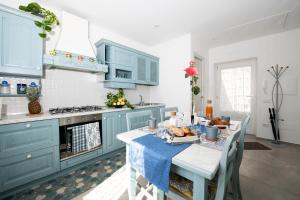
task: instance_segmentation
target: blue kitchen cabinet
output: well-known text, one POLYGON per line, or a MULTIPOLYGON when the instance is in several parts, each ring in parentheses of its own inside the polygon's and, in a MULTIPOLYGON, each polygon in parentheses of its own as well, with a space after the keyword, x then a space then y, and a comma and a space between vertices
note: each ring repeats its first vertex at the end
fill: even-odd
POLYGON ((137 55, 137 74, 136 83, 146 85, 158 85, 159 83, 159 63, 158 59, 155 59, 140 55, 137 55))
MULTIPOLYGON (((131 112, 129 111, 125 111, 117 113, 117 124, 118 122, 117 128, 116 135, 120 133, 127 132, 127 128, 126 113, 131 112)), ((120 148, 125 147, 125 143, 117 139, 117 148, 120 148)))
POLYGON ((137 55, 136 60, 137 58, 137 74, 136 83, 143 84, 147 84, 147 78, 148 80, 147 74, 148 64, 147 59, 146 57, 141 55, 137 55))
POLYGON ((5 125, 0 125, 0 192, 10 189, 57 172, 60 170, 59 147, 59 127, 57 118, 52 120, 47 120, 13 124, 5 125))
POLYGON ((112 151, 116 149, 117 148, 116 139, 115 137, 117 129, 116 125, 117 125, 115 114, 116 113, 103 113, 102 117, 102 121, 103 139, 103 147, 104 153, 107 153, 112 151))
POLYGON ((117 139, 117 134, 128 131, 127 130, 126 117, 126 112, 131 112, 129 111, 123 111, 119 112, 105 113, 104 112, 102 120, 103 140, 104 153, 107 153, 123 147, 125 146, 125 144, 117 139))
POLYGON ((41 31, 34 24, 34 20, 41 19, 37 17, 14 9, 12 9, 1 5, 0 8, 0 74, 5 75, 30 76, 41 77, 43 73, 43 40, 37 34, 41 31))
POLYGON ((135 54, 131 51, 127 49, 122 48, 115 46, 111 46, 110 48, 111 52, 111 56, 109 57, 110 59, 106 61, 109 63, 117 64, 130 67, 134 67, 135 65, 135 54))
POLYGON ((158 85, 159 81, 158 82, 159 77, 158 74, 159 60, 158 58, 140 51, 122 45, 108 40, 102 39, 95 44, 97 48, 97 57, 99 62, 103 63, 108 65, 108 73, 106 73, 104 86, 110 88, 126 88, 131 89, 135 88, 135 84, 152 85, 158 85))
POLYGON ((148 84, 151 85, 159 85, 159 61, 156 59, 149 59, 148 77, 148 84))
POLYGON ((57 146, 51 147, 32 152, 22 153, 18 155, 5 158, 0 160, 0 192, 10 189, 15 187, 32 181, 46 176, 56 172, 60 170, 59 161, 59 151, 57 146))
POLYGON ((59 145, 59 127, 57 118, 52 120, 46 120, 30 122, 13 124, 3 125, 0 126, 0 159, 3 158, 8 157, 26 152, 33 151, 52 146, 59 145))

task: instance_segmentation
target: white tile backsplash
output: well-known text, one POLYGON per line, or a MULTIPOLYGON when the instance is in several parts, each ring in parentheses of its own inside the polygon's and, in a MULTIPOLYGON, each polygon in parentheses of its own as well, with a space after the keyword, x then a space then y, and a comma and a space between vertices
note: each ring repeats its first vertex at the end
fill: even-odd
MULTIPOLYGON (((40 101, 44 112, 47 112, 49 108, 54 107, 74 106, 93 105, 104 105, 107 92, 111 91, 116 92, 116 90, 107 89, 103 87, 104 74, 93 74, 89 73, 56 69, 45 70, 45 78, 41 79, 42 90, 42 94, 40 101)), ((27 107, 28 101, 26 97, 3 97, 4 111, 7 114, 19 114, 29 112, 27 107)), ((149 90, 149 86, 137 86, 135 90, 125 90, 126 98, 132 103, 139 103, 139 94, 143 95, 144 102, 148 102, 150 98, 149 90)), ((36 79, 26 79, 10 78, 9 81, 15 88, 12 90, 16 90, 16 84, 20 82, 29 84, 33 81, 37 82, 36 79)))

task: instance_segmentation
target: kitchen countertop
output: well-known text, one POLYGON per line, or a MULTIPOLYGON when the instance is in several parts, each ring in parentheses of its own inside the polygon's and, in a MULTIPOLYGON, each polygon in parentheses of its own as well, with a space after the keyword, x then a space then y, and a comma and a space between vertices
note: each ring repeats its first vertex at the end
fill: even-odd
MULTIPOLYGON (((57 119, 65 117, 80 116, 93 114, 97 114, 111 112, 116 112, 121 111, 130 110, 130 108, 113 108, 103 107, 103 109, 102 110, 86 112, 70 113, 61 114, 57 114, 51 115, 47 110, 47 112, 35 115, 24 114, 12 115, 6 115, 2 116, 2 120, 0 120, 0 125, 10 124, 26 122, 43 120, 52 119, 57 119)), ((156 105, 140 106, 135 107, 135 109, 153 108, 154 107, 164 106, 164 104, 154 104, 156 105)))

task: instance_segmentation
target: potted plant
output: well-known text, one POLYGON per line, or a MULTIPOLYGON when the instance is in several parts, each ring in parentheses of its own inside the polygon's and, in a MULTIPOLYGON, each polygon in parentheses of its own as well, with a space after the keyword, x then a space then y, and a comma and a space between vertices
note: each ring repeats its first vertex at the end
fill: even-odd
POLYGON ((26 93, 28 100, 29 98, 28 109, 30 114, 37 114, 41 113, 41 106, 39 102, 39 98, 40 94, 39 89, 38 87, 29 87, 26 89, 26 93))
POLYGON ((123 108, 121 107, 126 106, 129 108, 134 109, 134 108, 126 98, 125 98, 123 89, 119 88, 117 94, 114 94, 110 92, 107 95, 107 99, 105 103, 107 107, 123 108))
POLYGON ((52 12, 42 7, 37 3, 35 2, 31 2, 33 3, 29 3, 26 7, 25 5, 21 5, 20 4, 19 9, 26 12, 29 12, 34 15, 42 17, 42 20, 40 21, 34 21, 35 25, 43 30, 42 31, 39 35, 42 38, 46 38, 48 33, 52 31, 52 28, 53 24, 59 25, 60 23, 58 20, 56 15, 52 12))

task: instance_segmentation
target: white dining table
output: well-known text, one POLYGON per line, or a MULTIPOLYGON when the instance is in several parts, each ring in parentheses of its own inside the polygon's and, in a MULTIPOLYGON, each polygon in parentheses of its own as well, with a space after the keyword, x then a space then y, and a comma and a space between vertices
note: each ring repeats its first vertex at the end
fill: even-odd
MULTIPOLYGON (((172 158, 172 162, 171 171, 172 171, 192 181, 193 183, 193 200, 206 200, 208 197, 208 182, 213 179, 218 169, 222 151, 212 148, 200 145, 201 144, 191 144, 190 146, 172 158)), ((118 134, 117 137, 120 140, 126 143, 126 163, 129 174, 129 178, 128 193, 130 200, 134 200, 136 197, 136 171, 130 166, 129 157, 129 147, 131 142, 135 139, 144 135, 149 134, 141 129, 136 129, 130 131, 118 134)), ((164 193, 159 189, 154 186, 153 195, 155 199, 163 199, 164 193)), ((231 123, 238 125, 236 130, 229 130, 231 134, 237 134, 240 130, 240 121, 231 121, 231 123)))

